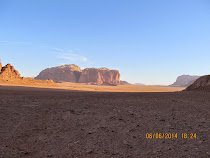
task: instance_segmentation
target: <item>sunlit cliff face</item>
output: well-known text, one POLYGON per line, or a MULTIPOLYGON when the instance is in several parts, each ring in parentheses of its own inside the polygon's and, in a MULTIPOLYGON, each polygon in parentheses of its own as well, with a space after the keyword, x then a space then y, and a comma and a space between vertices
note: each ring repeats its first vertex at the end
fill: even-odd
POLYGON ((111 70, 107 68, 87 68, 83 70, 78 66, 74 64, 70 64, 72 65, 64 65, 56 67, 49 68, 42 71, 35 79, 39 79, 43 80, 47 79, 51 79, 57 82, 61 81, 77 83, 87 83, 100 84, 104 84, 115 85, 120 84, 120 74, 118 70, 111 70))

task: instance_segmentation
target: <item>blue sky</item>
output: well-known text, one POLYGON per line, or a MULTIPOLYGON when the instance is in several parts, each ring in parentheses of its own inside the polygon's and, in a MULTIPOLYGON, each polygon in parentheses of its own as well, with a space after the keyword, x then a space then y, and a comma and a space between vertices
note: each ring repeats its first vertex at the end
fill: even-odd
POLYGON ((132 83, 139 83, 161 85, 165 85, 173 83, 178 75, 186 74, 195 75, 201 75, 210 74, 210 0, 98 0, 13 0, 0 0, 0 57, 3 64, 10 63, 24 76, 34 76, 38 75, 40 71, 46 68, 66 64, 76 64, 82 68, 91 67, 107 67, 113 69, 119 69, 122 80, 126 80, 132 83))

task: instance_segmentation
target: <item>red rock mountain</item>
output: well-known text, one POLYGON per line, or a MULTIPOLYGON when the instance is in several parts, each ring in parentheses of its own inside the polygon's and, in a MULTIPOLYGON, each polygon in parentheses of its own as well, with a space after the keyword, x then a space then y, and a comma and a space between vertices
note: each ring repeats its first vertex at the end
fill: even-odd
POLYGON ((70 65, 64 65, 57 67, 48 68, 40 72, 40 74, 34 79, 42 79, 40 80, 47 79, 51 79, 57 82, 60 81, 70 82, 79 83, 100 84, 116 85, 120 83, 120 74, 118 70, 111 70, 107 68, 87 68, 83 70, 78 66, 74 64, 70 65))
POLYGON ((205 75, 207 76, 202 76, 199 78, 192 84, 186 88, 186 91, 210 91, 210 75, 205 75))
POLYGON ((54 86, 55 84, 52 80, 48 80, 44 81, 31 79, 25 78, 20 76, 20 73, 16 70, 15 69, 11 64, 7 64, 6 66, 2 67, 1 61, 0 63, 0 83, 13 84, 35 85, 41 85, 45 84, 47 85, 54 86))
POLYGON ((74 64, 70 64, 72 65, 64 65, 57 67, 48 68, 40 72, 40 74, 36 77, 34 78, 37 79, 43 80, 50 79, 51 79, 57 82, 59 81, 72 82, 78 82, 80 76, 82 71, 80 67, 74 64))
POLYGON ((88 83, 99 84, 118 85, 120 82, 120 74, 118 70, 111 70, 107 68, 87 68, 83 70, 79 80, 80 83, 88 83))
POLYGON ((5 65, 7 66, 2 67, 2 64, 0 64, 0 69, 1 67, 0 74, 0 78, 3 79, 12 79, 17 78, 15 79, 21 78, 19 72, 17 70, 16 71, 14 67, 9 64, 5 65))

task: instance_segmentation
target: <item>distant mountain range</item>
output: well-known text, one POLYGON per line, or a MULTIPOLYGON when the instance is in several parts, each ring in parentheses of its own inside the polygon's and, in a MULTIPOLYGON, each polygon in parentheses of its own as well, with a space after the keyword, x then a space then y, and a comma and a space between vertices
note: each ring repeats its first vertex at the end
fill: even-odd
POLYGON ((129 84, 130 86, 130 83, 126 81, 120 80, 120 84, 122 85, 126 85, 129 84))
POLYGON ((141 86, 145 84, 139 83, 132 84, 126 81, 122 80, 120 80, 120 84, 123 85, 141 85, 141 86))
POLYGON ((140 83, 136 83, 133 85, 145 85, 141 83, 140 83))
POLYGON ((200 76, 196 76, 186 75, 180 75, 182 76, 178 76, 176 80, 177 81, 172 84, 168 86, 179 87, 186 87, 194 83, 196 79, 197 80, 200 76))

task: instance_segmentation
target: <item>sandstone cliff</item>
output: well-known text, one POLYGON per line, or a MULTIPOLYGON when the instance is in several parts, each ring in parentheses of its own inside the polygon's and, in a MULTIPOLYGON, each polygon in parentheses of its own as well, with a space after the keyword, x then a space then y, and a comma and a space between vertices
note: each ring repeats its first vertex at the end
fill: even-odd
POLYGON ((79 83, 86 83, 99 84, 116 85, 120 84, 120 74, 118 70, 111 70, 107 68, 87 68, 83 70, 79 80, 79 83))
POLYGON ((115 85, 120 84, 120 74, 118 70, 111 70, 107 68, 87 68, 83 70, 78 66, 74 64, 70 64, 72 65, 64 65, 56 67, 48 68, 40 72, 40 74, 34 79, 39 79, 43 80, 47 79, 51 79, 57 82, 62 81, 66 82, 81 83, 96 84, 100 84, 115 85))
POLYGON ((198 91, 196 90, 201 91, 210 91, 210 75, 205 75, 207 76, 203 76, 199 78, 192 84, 186 88, 186 91, 198 91))
POLYGON ((37 79, 43 80, 50 79, 51 79, 57 82, 61 81, 70 82, 78 82, 79 79, 82 71, 80 67, 74 64, 70 64, 72 65, 64 65, 56 67, 48 68, 40 72, 40 74, 36 77, 34 78, 37 79))
POLYGON ((173 86, 176 87, 174 86, 179 87, 186 87, 190 85, 201 76, 195 76, 185 75, 181 75, 183 76, 178 76, 176 80, 176 82, 175 82, 171 85, 169 86, 173 86))
POLYGON ((20 78, 20 75, 18 71, 17 70, 16 71, 14 67, 9 64, 7 64, 7 65, 3 67, 1 65, 0 67, 1 69, 0 74, 0 78, 3 79, 12 79, 17 78, 15 79, 20 78))

